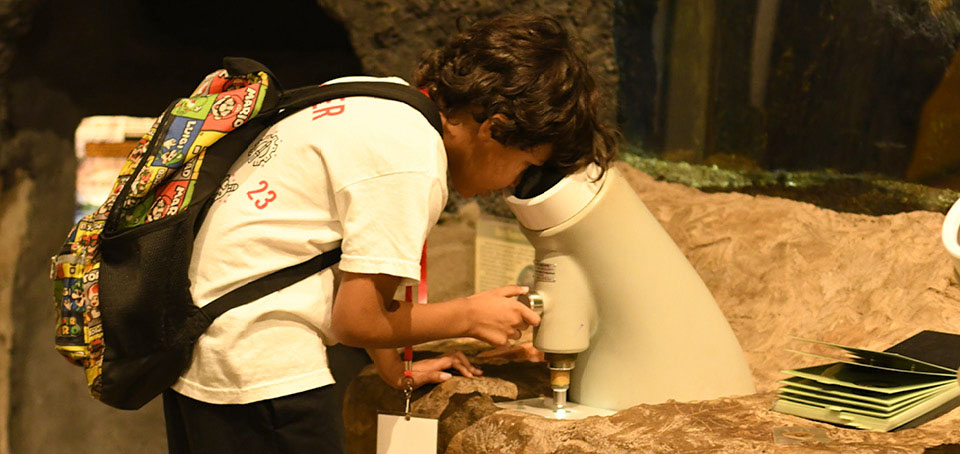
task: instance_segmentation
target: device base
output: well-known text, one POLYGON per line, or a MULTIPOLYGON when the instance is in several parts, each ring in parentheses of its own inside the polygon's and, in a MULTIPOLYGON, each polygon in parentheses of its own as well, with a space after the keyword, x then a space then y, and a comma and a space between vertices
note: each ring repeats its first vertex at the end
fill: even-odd
POLYGON ((559 410, 554 410, 553 398, 543 397, 512 401, 508 401, 495 403, 497 407, 510 410, 515 410, 539 416, 550 419, 565 420, 575 420, 582 419, 593 416, 608 416, 613 415, 616 411, 582 405, 572 402, 566 402, 564 408, 559 410))

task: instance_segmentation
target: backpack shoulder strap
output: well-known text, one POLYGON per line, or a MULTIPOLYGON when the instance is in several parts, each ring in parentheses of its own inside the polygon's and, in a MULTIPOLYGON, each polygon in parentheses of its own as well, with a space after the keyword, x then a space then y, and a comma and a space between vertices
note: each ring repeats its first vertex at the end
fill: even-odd
POLYGON ((277 271, 243 285, 225 294, 199 309, 200 313, 212 322, 218 316, 231 309, 259 299, 274 292, 294 284, 340 261, 341 248, 336 248, 315 257, 307 261, 277 271))
POLYGON ((416 88, 406 85, 390 82, 345 82, 313 87, 304 87, 286 91, 277 109, 285 109, 289 114, 311 105, 334 99, 355 96, 367 96, 403 102, 418 110, 442 136, 442 126, 438 109, 435 103, 416 88))

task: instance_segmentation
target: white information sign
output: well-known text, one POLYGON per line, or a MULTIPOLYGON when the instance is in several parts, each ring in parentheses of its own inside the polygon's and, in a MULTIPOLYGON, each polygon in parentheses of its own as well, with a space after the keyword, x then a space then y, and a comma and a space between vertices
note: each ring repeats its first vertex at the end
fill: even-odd
POLYGON ((475 246, 475 293, 514 284, 532 286, 534 279, 534 265, 535 251, 521 231, 517 220, 488 216, 482 216, 478 219, 475 246))

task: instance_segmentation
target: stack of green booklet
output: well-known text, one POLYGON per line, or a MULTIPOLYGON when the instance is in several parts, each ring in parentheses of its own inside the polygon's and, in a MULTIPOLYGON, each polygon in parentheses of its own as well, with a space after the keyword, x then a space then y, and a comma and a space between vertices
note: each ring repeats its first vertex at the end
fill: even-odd
POLYGON ((889 431, 916 426, 946 413, 960 404, 960 384, 958 380, 957 369, 960 364, 960 335, 928 331, 924 331, 882 352, 874 351, 803 339, 799 340, 825 346, 838 353, 834 355, 822 355, 795 351, 793 352, 835 361, 827 364, 782 372, 793 376, 781 381, 783 386, 778 390, 779 398, 773 409, 780 412, 820 421, 878 431, 889 431))

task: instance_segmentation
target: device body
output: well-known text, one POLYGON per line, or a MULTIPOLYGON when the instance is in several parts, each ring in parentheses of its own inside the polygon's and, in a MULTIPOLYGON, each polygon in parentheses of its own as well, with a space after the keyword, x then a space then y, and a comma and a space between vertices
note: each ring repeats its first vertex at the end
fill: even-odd
POLYGON ((705 284, 677 246, 615 167, 606 171, 601 179, 593 180, 598 171, 595 167, 567 176, 541 194, 528 198, 506 196, 506 202, 521 223, 522 230, 536 250, 536 281, 532 291, 542 308, 542 324, 535 330, 534 345, 550 358, 576 358, 569 380, 570 400, 583 405, 618 410, 644 403, 653 404, 669 400, 690 401, 756 393, 752 376, 736 337, 705 284))

